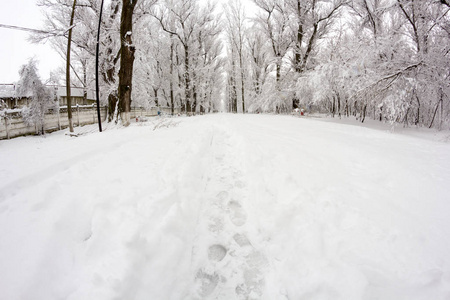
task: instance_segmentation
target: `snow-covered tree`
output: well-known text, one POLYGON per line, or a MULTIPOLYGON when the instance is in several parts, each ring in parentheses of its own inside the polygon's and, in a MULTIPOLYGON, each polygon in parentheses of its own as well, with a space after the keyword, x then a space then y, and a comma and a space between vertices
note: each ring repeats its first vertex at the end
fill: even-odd
POLYGON ((43 134, 44 132, 44 122, 45 114, 49 112, 49 110, 58 108, 58 103, 54 99, 53 94, 42 82, 38 74, 37 61, 31 58, 28 63, 22 66, 19 71, 20 79, 18 83, 18 88, 16 92, 18 97, 29 97, 31 101, 27 107, 23 108, 22 113, 24 121, 27 125, 35 125, 37 132, 43 134))
POLYGON ((339 19, 341 10, 350 1, 344 0, 332 0, 328 1, 312 0, 286 0, 286 5, 290 10, 293 30, 292 34, 293 44, 293 56, 292 63, 295 70, 299 73, 305 71, 313 66, 311 62, 318 53, 319 41, 325 37, 332 29, 335 24, 339 19))
POLYGON ((249 67, 248 78, 248 82, 250 87, 249 93, 248 106, 252 107, 253 111, 258 109, 259 98, 265 85, 270 69, 269 69, 271 58, 270 52, 268 48, 269 45, 263 33, 254 28, 253 29, 249 29, 247 37, 247 49, 249 58, 248 69, 249 67))
MULTIPOLYGON (((171 68, 179 66, 179 62, 182 62, 182 76, 178 82, 182 87, 184 92, 181 98, 182 108, 186 112, 191 113, 205 109, 202 97, 206 94, 201 91, 204 87, 204 83, 207 78, 215 75, 208 71, 215 67, 219 57, 217 49, 218 49, 219 24, 218 19, 214 13, 215 9, 215 5, 208 3, 202 7, 195 0, 184 0, 180 1, 166 0, 159 4, 152 14, 171 41, 170 48, 171 55, 175 54, 176 58, 171 58, 171 68), (172 44, 175 40, 177 44, 172 44)), ((169 72, 174 75, 173 69, 169 72)))
MULTIPOLYGON (((255 3, 261 10, 256 19, 256 23, 260 29, 266 36, 270 44, 270 48, 272 51, 273 63, 275 66, 276 83, 280 82, 283 63, 283 59, 285 59, 292 44, 292 36, 290 20, 290 15, 288 9, 287 3, 285 0, 281 1, 269 0, 254 0, 255 3)), ((279 90, 279 86, 275 88, 279 90)))
MULTIPOLYGON (((229 2, 224 6, 226 14, 225 15, 226 19, 228 40, 230 41, 230 45, 231 59, 236 60, 232 62, 232 67, 236 70, 232 70, 233 74, 233 80, 240 79, 234 84, 238 84, 239 89, 242 112, 245 113, 246 110, 245 99, 246 90, 245 92, 246 68, 245 60, 246 55, 245 51, 246 39, 246 15, 242 3, 238 0, 234 0, 229 2)), ((237 90, 237 86, 233 88, 237 90)), ((237 106, 236 111, 237 113, 237 106)))

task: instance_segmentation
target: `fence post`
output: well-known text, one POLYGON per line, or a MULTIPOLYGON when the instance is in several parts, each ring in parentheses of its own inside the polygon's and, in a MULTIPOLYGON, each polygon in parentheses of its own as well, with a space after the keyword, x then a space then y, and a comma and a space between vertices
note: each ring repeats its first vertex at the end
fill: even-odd
POLYGON ((57 115, 58 119, 58 126, 59 130, 61 130, 61 126, 60 113, 60 109, 61 109, 58 104, 58 111, 57 115))
POLYGON ((7 139, 10 139, 8 124, 8 118, 6 113, 5 112, 5 116, 4 118, 5 122, 6 134, 7 139))
POLYGON ((77 113, 78 127, 80 127, 80 123, 79 110, 79 105, 77 104, 76 108, 77 106, 77 113))

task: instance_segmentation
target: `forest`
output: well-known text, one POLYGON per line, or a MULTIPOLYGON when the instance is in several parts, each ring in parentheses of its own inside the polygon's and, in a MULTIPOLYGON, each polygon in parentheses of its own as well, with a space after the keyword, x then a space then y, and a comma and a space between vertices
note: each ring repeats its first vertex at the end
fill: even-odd
POLYGON ((221 3, 195 0, 110 0, 102 4, 96 0, 38 0, 45 14, 45 34, 37 34, 32 38, 36 42, 50 42, 62 57, 68 58, 72 86, 95 89, 95 61, 97 30, 101 7, 103 11, 99 50, 99 67, 102 105, 108 105, 109 121, 120 119, 130 106, 147 108, 156 106, 181 107, 185 113, 204 113, 220 111, 239 113, 290 113, 295 107, 310 112, 326 113, 334 117, 354 117, 362 123, 367 118, 393 123, 448 130, 450 123, 450 58, 450 2, 446 0, 298 0, 232 0, 221 3), (71 51, 67 51, 68 34, 72 43, 71 51))

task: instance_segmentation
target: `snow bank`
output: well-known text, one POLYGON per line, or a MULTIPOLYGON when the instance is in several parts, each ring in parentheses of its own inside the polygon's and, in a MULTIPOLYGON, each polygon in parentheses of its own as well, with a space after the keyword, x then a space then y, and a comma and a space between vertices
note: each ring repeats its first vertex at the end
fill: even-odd
POLYGON ((140 122, 119 130, 111 128, 100 134, 91 132, 76 138, 65 136, 62 132, 40 137, 29 137, 0 142, 0 270, 0 299, 329 299, 447 299, 450 295, 450 228, 449 213, 450 144, 367 128, 282 116, 247 115, 213 115, 177 119, 177 126, 143 126, 140 122))

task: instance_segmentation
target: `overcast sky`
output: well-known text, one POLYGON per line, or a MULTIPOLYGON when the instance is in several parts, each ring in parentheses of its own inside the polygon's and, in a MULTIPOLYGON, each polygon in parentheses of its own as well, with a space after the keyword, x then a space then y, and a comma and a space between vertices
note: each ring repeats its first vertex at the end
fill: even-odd
MULTIPOLYGON (((19 77, 18 71, 21 66, 27 63, 30 58, 35 57, 39 63, 38 68, 40 72, 41 79, 44 81, 48 79, 50 72, 64 65, 62 58, 50 47, 49 43, 45 44, 32 44, 27 41, 28 32, 3 28, 0 28, 0 84, 11 83, 18 81, 19 77)), ((9 1, 3 0, 0 12, 0 24, 17 26, 38 29, 42 28, 43 17, 39 7, 35 4, 37 0, 19 0, 9 1)), ((253 11, 254 7, 250 0, 243 0, 247 5, 247 13, 253 11)), ((218 3, 227 1, 225 0, 219 0, 218 3)))
MULTIPOLYGON (((54 70, 63 64, 62 60, 56 52, 52 50, 48 44, 44 45, 37 45, 29 43, 27 40, 29 33, 23 31, 0 28, 0 83, 11 83, 18 81, 19 77, 18 73, 20 66, 26 64, 29 58, 34 57, 40 62, 38 66, 40 73, 41 79, 45 80, 49 78, 50 71, 54 70)), ((0 11, 0 24, 11 25, 38 29, 42 28, 42 15, 39 8, 35 4, 36 0, 16 0, 14 1, 3 1, 0 11)))

